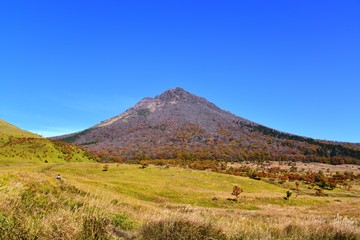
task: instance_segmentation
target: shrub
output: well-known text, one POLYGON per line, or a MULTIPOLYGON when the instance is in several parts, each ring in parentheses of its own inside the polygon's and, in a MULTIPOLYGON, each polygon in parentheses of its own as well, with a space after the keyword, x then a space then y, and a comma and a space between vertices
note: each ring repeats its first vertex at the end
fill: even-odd
POLYGON ((226 235, 225 235, 219 230, 213 227, 211 224, 205 223, 194 222, 187 220, 180 219, 176 220, 164 220, 156 222, 151 222, 143 226, 140 230, 140 235, 141 239, 152 240, 199 240, 197 239, 208 240, 214 239, 221 240, 226 239, 226 235))
POLYGON ((116 214, 114 218, 113 219, 112 223, 114 226, 123 230, 131 230, 135 228, 136 224, 136 222, 132 220, 127 216, 125 214, 119 213, 121 214, 116 214))
POLYGON ((105 240, 110 239, 110 238, 106 229, 109 223, 109 220, 104 217, 91 214, 89 215, 84 217, 83 224, 82 234, 81 239, 84 240, 105 240))
POLYGON ((32 239, 36 239, 36 237, 31 235, 28 229, 24 226, 24 219, 19 219, 19 217, 10 216, 6 216, 0 213, 0 239, 27 239, 31 240, 32 239))
POLYGON ((281 237, 285 239, 296 239, 307 240, 305 239, 313 240, 317 239, 330 240, 355 240, 359 239, 359 235, 355 232, 349 228, 345 229, 341 229, 334 227, 330 225, 309 225, 307 226, 295 224, 288 224, 283 230, 281 237))
POLYGON ((318 196, 323 196, 324 194, 322 189, 315 189, 315 194, 318 196))
POLYGON ((143 164, 139 167, 142 169, 144 169, 148 167, 148 164, 143 164))
POLYGON ((285 200, 289 200, 290 196, 291 198, 292 193, 289 189, 286 193, 286 197, 284 197, 285 200))

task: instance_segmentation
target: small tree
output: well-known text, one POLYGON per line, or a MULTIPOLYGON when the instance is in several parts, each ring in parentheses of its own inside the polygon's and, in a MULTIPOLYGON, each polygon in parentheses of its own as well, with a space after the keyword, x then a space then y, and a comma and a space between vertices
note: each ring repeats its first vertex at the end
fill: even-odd
POLYGON ((109 169, 109 165, 107 164, 106 163, 103 167, 103 171, 108 171, 109 169))
POLYGON ((233 190, 231 194, 232 196, 233 194, 236 198, 236 200, 237 200, 239 196, 243 191, 239 186, 235 186, 234 185, 233 190))
POLYGON ((300 183, 299 181, 295 181, 296 189, 298 192, 300 183))

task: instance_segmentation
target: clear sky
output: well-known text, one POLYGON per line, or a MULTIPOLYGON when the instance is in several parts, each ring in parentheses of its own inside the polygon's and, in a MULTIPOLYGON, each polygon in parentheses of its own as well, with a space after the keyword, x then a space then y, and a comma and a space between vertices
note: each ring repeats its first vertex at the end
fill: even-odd
POLYGON ((44 0, 24 1, 11 0, 0 2, 0 118, 27 130, 50 136, 82 130, 122 112, 144 97, 152 97, 170 88, 179 86, 188 91, 206 98, 220 107, 242 117, 282 131, 315 138, 341 141, 360 142, 360 0, 307 0, 195 1, 180 0, 168 1, 116 1, 67 0, 55 1, 44 0))

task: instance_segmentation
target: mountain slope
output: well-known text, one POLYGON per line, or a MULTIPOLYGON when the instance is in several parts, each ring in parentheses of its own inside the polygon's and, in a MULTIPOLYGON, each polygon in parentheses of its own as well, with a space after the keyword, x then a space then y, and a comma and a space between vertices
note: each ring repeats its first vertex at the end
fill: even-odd
POLYGON ((236 161, 247 160, 285 160, 318 161, 337 163, 347 162, 360 163, 360 148, 355 145, 348 146, 333 142, 325 142, 280 132, 255 123, 223 110, 201 97, 192 94, 180 88, 173 88, 154 98, 145 98, 131 108, 119 115, 98 124, 93 127, 78 133, 57 137, 66 141, 82 145, 88 149, 113 158, 140 159, 174 158, 187 159, 212 159, 236 161))
POLYGON ((34 163, 76 161, 90 161, 90 155, 85 151, 75 146, 62 142, 43 138, 38 135, 25 131, 0 119, 0 164, 21 163, 34 163))

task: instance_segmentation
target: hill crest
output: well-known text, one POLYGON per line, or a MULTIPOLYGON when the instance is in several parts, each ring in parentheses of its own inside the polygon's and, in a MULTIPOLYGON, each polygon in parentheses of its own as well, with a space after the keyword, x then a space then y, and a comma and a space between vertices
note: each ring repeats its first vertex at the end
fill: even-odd
POLYGON ((89 153, 78 147, 70 144, 59 141, 47 139, 35 134, 23 130, 1 119, 0 120, 0 165, 14 163, 18 164, 31 163, 47 163, 77 161, 92 161, 93 157, 89 155, 89 153))
POLYGON ((41 138, 39 135, 23 130, 7 122, 2 119, 0 119, 0 135, 4 137, 6 136, 19 137, 26 137, 37 138, 41 138))

